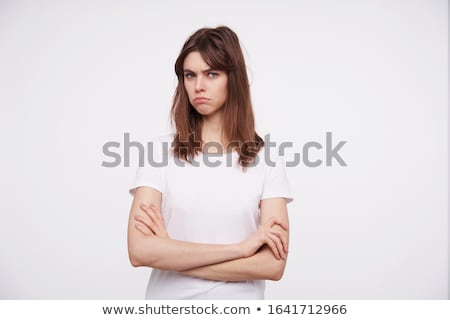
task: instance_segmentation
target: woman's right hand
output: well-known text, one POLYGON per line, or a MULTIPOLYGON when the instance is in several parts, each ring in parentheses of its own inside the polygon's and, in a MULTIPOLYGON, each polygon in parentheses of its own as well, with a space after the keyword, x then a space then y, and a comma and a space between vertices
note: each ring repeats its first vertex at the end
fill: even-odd
POLYGON ((140 207, 144 214, 139 214, 135 215, 135 228, 145 235, 149 236, 153 235, 165 238, 169 238, 165 224, 161 213, 155 205, 151 204, 148 206, 141 202, 140 207))
POLYGON ((267 245, 272 251, 274 255, 277 259, 286 259, 288 250, 287 240, 285 235, 281 231, 274 228, 275 224, 287 231, 288 229, 287 224, 274 217, 272 217, 264 223, 259 226, 257 230, 246 239, 239 244, 242 250, 244 257, 250 257, 260 249, 263 245, 267 245))

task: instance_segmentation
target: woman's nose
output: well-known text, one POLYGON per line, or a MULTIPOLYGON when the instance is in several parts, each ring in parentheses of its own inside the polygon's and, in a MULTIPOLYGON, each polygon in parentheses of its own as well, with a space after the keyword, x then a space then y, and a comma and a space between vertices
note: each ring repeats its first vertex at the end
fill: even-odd
POLYGON ((196 92, 205 91, 204 80, 202 76, 198 76, 196 79, 195 88, 196 92))

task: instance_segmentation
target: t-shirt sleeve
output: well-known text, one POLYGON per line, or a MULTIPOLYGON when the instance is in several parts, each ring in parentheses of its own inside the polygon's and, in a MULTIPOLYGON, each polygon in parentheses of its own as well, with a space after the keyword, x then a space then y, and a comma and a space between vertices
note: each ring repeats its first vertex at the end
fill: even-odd
POLYGON ((286 203, 289 203, 293 201, 293 196, 289 182, 287 177, 285 161, 283 157, 279 156, 275 162, 275 165, 268 167, 265 175, 261 200, 269 198, 281 197, 286 199, 286 203))
POLYGON ((129 192, 133 197, 137 188, 143 186, 151 187, 163 193, 163 176, 162 153, 162 143, 156 138, 151 141, 147 146, 146 154, 145 155, 144 166, 140 166, 137 170, 136 174, 129 188, 129 192))

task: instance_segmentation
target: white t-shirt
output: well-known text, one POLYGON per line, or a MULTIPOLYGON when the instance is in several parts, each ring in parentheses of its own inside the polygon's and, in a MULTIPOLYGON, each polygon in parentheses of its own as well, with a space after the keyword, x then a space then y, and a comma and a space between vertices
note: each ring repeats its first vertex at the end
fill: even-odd
MULTIPOLYGON (((256 165, 247 168, 245 173, 237 163, 239 155, 236 151, 220 155, 199 153, 194 159, 194 165, 173 157, 171 146, 174 136, 171 134, 154 139, 152 154, 149 153, 144 166, 139 168, 130 190, 132 196, 136 187, 147 186, 159 190, 162 194, 161 212, 170 238, 190 242, 217 244, 228 244, 241 242, 257 229, 259 222, 259 204, 262 199, 277 197, 285 197, 288 204, 293 199, 287 178, 284 160, 276 151, 262 148, 257 157, 258 161, 256 165), (269 152, 270 157, 264 153, 269 152)), ((252 280, 240 282, 230 282, 206 280, 187 276, 175 272, 153 269, 147 288, 146 299, 264 299, 265 280, 252 280)))

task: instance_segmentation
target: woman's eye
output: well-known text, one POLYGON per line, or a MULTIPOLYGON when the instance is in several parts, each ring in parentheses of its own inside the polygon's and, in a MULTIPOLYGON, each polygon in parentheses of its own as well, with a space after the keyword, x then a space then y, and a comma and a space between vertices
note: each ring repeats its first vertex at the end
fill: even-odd
POLYGON ((216 72, 209 72, 208 75, 208 77, 213 78, 218 76, 219 74, 216 72))
POLYGON ((185 76, 185 78, 189 79, 194 77, 195 76, 191 73, 186 73, 185 76))

